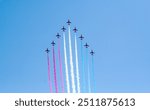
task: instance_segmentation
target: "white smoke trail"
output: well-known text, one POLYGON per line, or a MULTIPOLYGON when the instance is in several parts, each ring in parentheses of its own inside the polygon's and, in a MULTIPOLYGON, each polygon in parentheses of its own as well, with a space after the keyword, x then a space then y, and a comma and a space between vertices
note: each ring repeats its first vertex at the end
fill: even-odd
POLYGON ((75 48, 76 62, 76 71, 77 85, 77 92, 80 93, 80 79, 79 72, 78 61, 78 57, 77 44, 76 33, 75 36, 75 48))
POLYGON ((70 68, 71 72, 72 86, 72 92, 75 93, 76 93, 76 88, 75 90, 76 87, 75 86, 74 73, 74 69, 72 55, 72 45, 71 47, 72 43, 71 45, 71 39, 70 26, 68 26, 68 31, 69 41, 69 45, 70 59, 70 68))
POLYGON ((65 33, 66 32, 63 32, 64 46, 64 55, 65 63, 66 77, 67 91, 69 94, 70 92, 70 88, 69 79, 68 68, 67 57, 66 46, 65 33))

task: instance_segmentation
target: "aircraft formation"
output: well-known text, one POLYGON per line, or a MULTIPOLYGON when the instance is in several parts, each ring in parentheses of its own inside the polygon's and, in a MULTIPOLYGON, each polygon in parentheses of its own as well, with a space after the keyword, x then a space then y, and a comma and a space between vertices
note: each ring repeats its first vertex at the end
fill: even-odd
POLYGON ((52 47, 52 51, 53 61, 52 66, 53 64, 53 70, 50 66, 51 61, 50 60, 49 53, 51 53, 49 48, 46 48, 45 52, 47 53, 48 71, 48 76, 50 91, 52 93, 56 93, 60 92, 65 93, 87 93, 94 92, 94 86, 95 86, 93 82, 94 76, 94 56, 95 52, 91 49, 90 53, 88 49, 90 47, 88 43, 85 43, 83 46, 83 42, 84 36, 81 34, 78 38, 76 34, 78 31, 78 30, 75 26, 74 29, 72 31, 74 32, 75 36, 74 42, 74 46, 72 46, 72 41, 71 30, 70 25, 71 27, 71 21, 69 20, 66 22, 68 26, 68 29, 65 28, 65 26, 64 26, 61 28, 63 35, 62 37, 59 33, 56 34, 56 38, 58 39, 57 43, 54 41, 51 42, 52 47), (58 49, 58 54, 59 58, 56 58, 57 55, 55 55, 55 45, 57 45, 58 49), (78 43, 77 38, 81 39, 80 40, 80 45, 81 43, 80 49, 78 49, 78 43), (63 45, 65 51, 61 52, 61 46, 63 45), (59 38, 63 38, 63 44, 60 42, 61 39, 59 38), (59 66, 57 67, 56 63, 57 59, 58 61, 59 66), (65 32, 67 31, 68 30, 68 36, 66 36, 65 32), (68 37, 68 42, 66 41, 66 37, 68 37), (62 54, 64 54, 64 58, 62 58, 62 54), (67 49, 67 45, 68 43, 68 47, 67 49), (86 50, 84 50, 85 47, 86 50), (77 53, 81 52, 80 53, 80 54, 77 53), (72 54, 75 53, 75 55, 72 54), (90 58, 88 57, 91 56, 90 58), (91 62, 90 60, 91 57, 91 62), (67 51, 68 49, 68 53, 67 51), (79 57, 80 55, 80 59, 79 57), (59 75, 59 79, 58 77, 59 75))

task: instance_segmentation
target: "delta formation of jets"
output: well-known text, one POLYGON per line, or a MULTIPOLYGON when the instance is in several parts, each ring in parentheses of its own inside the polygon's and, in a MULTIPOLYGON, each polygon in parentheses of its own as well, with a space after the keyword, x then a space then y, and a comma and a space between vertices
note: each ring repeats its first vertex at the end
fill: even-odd
MULTIPOLYGON (((64 32, 65 32, 66 28, 64 26, 60 29, 64 32)), ((59 33, 57 33, 56 36, 58 39, 61 37, 59 33)), ((82 34, 81 34, 80 38, 79 36, 80 40, 81 40, 85 39, 84 38, 82 34)), ((78 31, 76 27, 72 30, 76 33, 78 31)), ((95 53, 92 49, 90 53, 92 55, 92 57, 95 53)), ((50 51, 48 48, 44 51, 47 53, 51 52, 50 51)), ((66 22, 69 26, 71 23, 71 21, 69 20, 66 22)), ((87 47, 88 49, 89 45, 87 43, 84 45, 86 49, 87 47)), ((53 40, 51 44, 53 45, 51 46, 55 46, 55 42, 53 40)))

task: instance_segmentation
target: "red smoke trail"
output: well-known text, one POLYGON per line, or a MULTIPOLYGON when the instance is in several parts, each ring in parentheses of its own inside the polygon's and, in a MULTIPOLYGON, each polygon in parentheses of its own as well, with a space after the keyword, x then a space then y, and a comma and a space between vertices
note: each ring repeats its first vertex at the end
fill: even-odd
POLYGON ((62 70, 62 65, 60 52, 60 40, 58 38, 58 48, 59 60, 60 73, 61 81, 61 87, 63 93, 64 91, 64 83, 62 70))
POLYGON ((53 47, 53 58, 54 70, 54 82, 55 88, 55 92, 58 93, 57 80, 56 71, 56 67, 55 56, 54 45, 53 47))
POLYGON ((50 89, 50 93, 52 93, 52 86, 50 76, 50 63, 49 54, 47 52, 47 56, 48 68, 48 78, 50 89))

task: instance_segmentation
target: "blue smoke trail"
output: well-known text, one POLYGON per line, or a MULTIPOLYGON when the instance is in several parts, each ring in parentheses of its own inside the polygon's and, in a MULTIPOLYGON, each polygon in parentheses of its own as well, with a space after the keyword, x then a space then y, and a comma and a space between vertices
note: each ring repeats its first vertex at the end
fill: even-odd
POLYGON ((91 77, 89 67, 89 59, 88 54, 89 56, 88 52, 88 48, 86 48, 86 59, 87 69, 87 73, 88 85, 88 92, 91 93, 91 78, 90 80, 91 77))
POLYGON ((84 66, 84 61, 83 48, 83 43, 81 39, 80 51, 81 49, 81 58, 82 72, 82 85, 83 89, 82 87, 82 92, 85 92, 86 87, 84 86, 86 86, 85 79, 84 66))
POLYGON ((95 79, 94 66, 94 56, 92 56, 92 67, 91 65, 92 69, 92 78, 93 82, 92 87, 93 87, 93 91, 94 93, 96 89, 95 86, 96 86, 95 83, 95 79))

